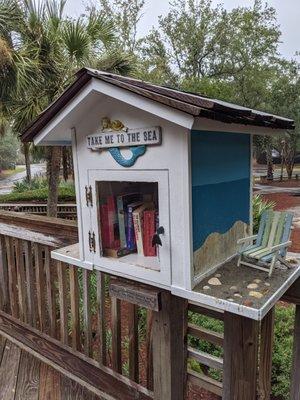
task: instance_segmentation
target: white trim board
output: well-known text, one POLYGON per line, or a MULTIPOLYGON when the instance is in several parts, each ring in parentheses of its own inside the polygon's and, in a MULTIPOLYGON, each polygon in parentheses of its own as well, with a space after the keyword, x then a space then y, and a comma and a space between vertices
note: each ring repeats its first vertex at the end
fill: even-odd
POLYGON ((63 248, 57 249, 51 251, 51 258, 62 262, 80 267, 91 270, 93 270, 93 264, 82 260, 78 255, 79 253, 79 243, 76 243, 78 244, 68 246, 63 248))
MULTIPOLYGON (((55 133, 55 130, 59 125, 72 111, 76 107, 91 93, 97 93, 102 94, 120 101, 159 117, 163 119, 185 128, 191 129, 194 122, 194 117, 186 113, 174 109, 166 105, 160 104, 153 100, 147 99, 141 96, 110 84, 93 78, 54 118, 47 124, 34 139, 34 145, 45 145, 45 143, 53 143, 58 144, 59 140, 51 141, 50 136, 55 133)), ((60 132, 57 129, 56 133, 62 136, 62 143, 70 140, 69 135, 66 131, 60 132)), ((73 126, 69 126, 68 129, 74 128, 73 126)))
POLYGON ((287 130, 281 129, 276 129, 264 127, 255 126, 251 125, 246 125, 231 123, 227 123, 206 118, 201 117, 197 117, 194 119, 194 123, 191 129, 199 131, 211 131, 233 133, 239 133, 261 135, 269 135, 273 136, 276 135, 285 134, 287 130))

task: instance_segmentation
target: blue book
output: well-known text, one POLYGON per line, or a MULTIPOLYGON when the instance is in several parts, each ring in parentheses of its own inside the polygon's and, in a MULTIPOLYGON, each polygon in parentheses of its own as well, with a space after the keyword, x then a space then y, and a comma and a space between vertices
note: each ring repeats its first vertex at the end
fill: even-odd
POLYGON ((137 208, 143 204, 143 201, 138 201, 127 205, 127 218, 126 235, 126 239, 127 249, 131 250, 135 250, 137 248, 136 243, 134 227, 133 216, 133 211, 137 208))
POLYGON ((117 196, 117 211, 119 228, 120 240, 120 247, 122 248, 126 248, 127 246, 126 238, 127 212, 127 205, 135 201, 136 201, 140 200, 141 196, 139 193, 133 193, 129 194, 125 194, 117 196))

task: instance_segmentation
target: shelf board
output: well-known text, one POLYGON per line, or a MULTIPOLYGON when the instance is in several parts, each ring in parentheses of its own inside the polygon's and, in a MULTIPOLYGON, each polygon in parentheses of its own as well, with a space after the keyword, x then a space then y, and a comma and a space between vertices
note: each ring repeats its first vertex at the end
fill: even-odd
POLYGON ((262 320, 267 313, 281 298, 288 289, 300 276, 300 265, 294 264, 291 269, 282 269, 276 268, 269 279, 268 274, 269 273, 245 266, 237 267, 237 257, 220 266, 216 271, 198 283, 192 291, 185 291, 179 288, 172 287, 173 293, 187 298, 192 301, 203 306, 208 306, 240 315, 256 320, 262 320), (211 278, 216 278, 220 280, 221 285, 215 286, 209 283, 211 278), (252 289, 248 288, 249 283, 258 285, 252 289), (253 292, 250 296, 251 291, 259 293, 258 297, 253 297, 253 292))
POLYGON ((86 262, 80 258, 80 256, 79 243, 77 243, 72 245, 62 248, 51 251, 51 257, 56 260, 80 267, 91 269, 94 267, 91 263, 86 262))
POLYGON ((118 258, 118 261, 124 263, 156 271, 160 271, 160 265, 158 257, 147 257, 140 255, 136 253, 132 253, 125 256, 118 258))
MULTIPOLYGON (((78 243, 62 248, 54 250, 51 253, 52 258, 69 264, 90 269, 92 269, 93 265, 85 261, 80 258, 79 243, 78 243)), ((107 257, 107 259, 114 260, 123 263, 147 269, 154 271, 160 271, 160 266, 159 262, 158 257, 145 257, 140 255, 136 253, 132 253, 125 256, 119 258, 115 258, 107 257)))

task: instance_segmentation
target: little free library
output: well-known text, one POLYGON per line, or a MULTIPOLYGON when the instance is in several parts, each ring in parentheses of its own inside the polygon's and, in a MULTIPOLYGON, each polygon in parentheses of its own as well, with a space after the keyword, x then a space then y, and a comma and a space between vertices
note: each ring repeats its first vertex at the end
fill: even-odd
MULTIPOLYGON (((154 388, 154 398, 183 400, 187 373, 186 360, 190 357, 214 367, 221 367, 213 357, 208 361, 202 354, 186 347, 186 335, 192 331, 186 321, 187 307, 195 307, 212 316, 218 315, 224 322, 224 351, 222 397, 227 400, 255 400, 257 393, 257 369, 260 368, 259 399, 267 399, 270 395, 271 346, 273 331, 273 313, 276 302, 285 296, 300 304, 300 266, 289 262, 287 258, 293 214, 268 211, 263 214, 258 232, 252 233, 252 135, 278 135, 295 128, 292 120, 194 94, 154 85, 135 79, 85 68, 78 72, 75 82, 24 131, 21 140, 43 146, 72 146, 77 201, 78 243, 52 250, 51 259, 87 270, 94 270, 113 275, 110 291, 112 296, 137 304, 144 301, 149 307, 157 307, 157 322, 162 314, 168 323, 171 333, 162 339, 162 331, 155 331, 161 341, 153 347, 153 352, 164 351, 166 355, 165 365, 155 364, 164 378, 162 383, 157 375, 153 382, 160 387, 160 395, 154 388)), ((300 363, 294 366, 291 399, 300 399, 300 363)), ((294 347, 294 362, 300 362, 300 334, 297 330, 294 347)), ((204 386, 208 389, 214 385, 207 380, 204 386)), ((296 330, 300 328, 299 315, 296 330)))

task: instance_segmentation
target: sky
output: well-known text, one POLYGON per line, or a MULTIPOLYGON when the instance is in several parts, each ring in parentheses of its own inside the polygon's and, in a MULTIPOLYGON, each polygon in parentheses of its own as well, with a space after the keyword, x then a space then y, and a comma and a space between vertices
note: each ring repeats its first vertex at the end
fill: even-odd
MULTIPOLYGON (((268 0, 267 3, 276 9, 278 22, 280 26, 282 34, 281 39, 280 51, 283 56, 289 59, 294 58, 300 59, 300 57, 295 57, 295 53, 300 50, 300 0, 268 0)), ((144 14, 139 27, 139 36, 145 36, 153 26, 157 26, 158 16, 167 14, 169 6, 169 0, 146 0, 146 5, 144 9, 144 14)), ((78 16, 83 12, 85 8, 84 4, 88 4, 88 0, 68 0, 65 9, 67 15, 74 16, 78 16)), ((253 0, 213 0, 214 5, 221 3, 229 10, 237 6, 245 6, 253 4, 253 0)))

